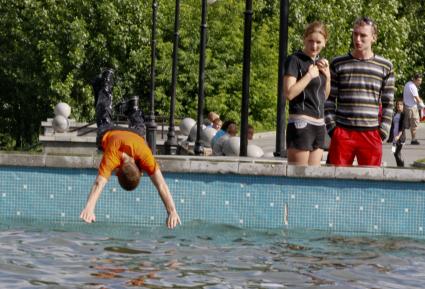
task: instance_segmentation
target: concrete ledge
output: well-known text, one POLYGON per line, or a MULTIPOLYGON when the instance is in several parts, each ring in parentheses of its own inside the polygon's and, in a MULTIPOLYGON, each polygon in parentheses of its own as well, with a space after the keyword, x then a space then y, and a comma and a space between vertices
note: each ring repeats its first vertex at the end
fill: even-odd
POLYGON ((162 171, 174 172, 178 172, 189 173, 191 172, 190 158, 178 158, 180 159, 173 158, 169 158, 163 157, 165 158, 157 158, 157 162, 158 162, 162 171))
POLYGON ((425 180, 425 170, 411 169, 384 168, 383 170, 384 176, 384 180, 391 181, 405 181, 420 182, 424 182, 425 180))
POLYGON ((218 173, 223 174, 230 173, 237 174, 239 169, 238 162, 224 161, 219 161, 213 160, 209 161, 201 160, 192 160, 190 163, 190 171, 194 173, 218 173))
POLYGON ((383 174, 383 168, 377 167, 335 167, 335 178, 340 179, 353 179, 376 180, 382 180, 384 179, 383 174))
POLYGON ((282 163, 266 163, 244 162, 240 162, 239 165, 238 173, 244 175, 253 175, 276 176, 285 176, 286 174, 286 165, 282 163))
POLYGON ((96 147, 96 136, 78 136, 74 134, 68 133, 65 133, 61 134, 49 135, 45 136, 41 135, 39 137, 39 141, 43 143, 46 142, 59 142, 63 146, 65 145, 64 142, 73 143, 91 143, 93 147, 96 147))
POLYGON ((288 165, 287 169, 287 173, 286 176, 291 177, 297 177, 318 178, 335 178, 335 167, 330 167, 322 166, 324 167, 304 166, 300 166, 288 165))
MULTIPOLYGON (((172 156, 158 155, 156 158, 163 172, 194 173, 210 173, 227 174, 258 175, 309 178, 346 179, 390 181, 425 182, 425 170, 406 168, 400 169, 396 168, 354 167, 335 167, 329 166, 315 167, 287 165, 286 160, 278 158, 264 159, 233 157, 177 156, 172 156)), ((66 155, 29 154, 13 153, 0 153, 0 166, 45 167, 82 168, 91 168, 96 169, 101 161, 102 155, 98 154, 80 156, 66 155)))
POLYGON ((45 158, 47 158, 43 155, 38 155, 28 154, 26 155, 22 154, 18 154, 0 153, 0 165, 9 166, 21 166, 40 167, 44 167, 45 165, 45 158))
POLYGON ((47 156, 46 159, 45 163, 46 167, 54 167, 75 168, 97 168, 97 164, 95 163, 93 158, 89 157, 69 156, 47 156))

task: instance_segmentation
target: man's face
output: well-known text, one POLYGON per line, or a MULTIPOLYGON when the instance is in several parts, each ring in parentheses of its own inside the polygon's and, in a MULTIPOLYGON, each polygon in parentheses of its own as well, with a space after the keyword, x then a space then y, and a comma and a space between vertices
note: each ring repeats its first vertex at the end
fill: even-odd
POLYGON ((418 87, 420 87, 422 83, 422 78, 418 78, 414 80, 415 85, 418 87))
POLYGON ((373 32, 373 27, 370 25, 365 24, 363 25, 358 25, 354 27, 352 37, 353 35, 353 39, 354 49, 359 52, 366 52, 370 50, 371 50, 372 44, 376 41, 376 37, 373 32))

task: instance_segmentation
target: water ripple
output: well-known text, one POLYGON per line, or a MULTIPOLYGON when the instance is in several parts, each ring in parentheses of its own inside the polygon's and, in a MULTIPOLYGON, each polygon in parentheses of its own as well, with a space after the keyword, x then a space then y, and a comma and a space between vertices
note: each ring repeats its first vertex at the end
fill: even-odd
POLYGON ((173 231, 160 228, 139 228, 120 226, 118 233, 113 226, 101 226, 85 227, 75 226, 56 228, 41 226, 0 228, 0 288, 120 288, 137 286, 147 288, 291 288, 425 288, 425 241, 404 238, 329 236, 315 232, 296 232, 244 230, 232 227, 208 224, 190 224, 173 231))

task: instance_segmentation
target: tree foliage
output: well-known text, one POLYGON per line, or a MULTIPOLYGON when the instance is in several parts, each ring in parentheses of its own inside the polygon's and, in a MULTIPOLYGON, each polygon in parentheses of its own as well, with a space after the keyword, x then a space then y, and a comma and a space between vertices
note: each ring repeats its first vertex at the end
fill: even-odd
MULTIPOLYGON (((113 67, 118 72, 114 94, 117 99, 136 94, 142 98, 142 105, 147 113, 150 88, 152 2, 139 0, 26 0, 14 1, 0 0, 0 149, 17 149, 29 147, 37 142, 41 121, 53 116, 53 108, 60 100, 71 104, 73 117, 81 121, 89 121, 94 118, 93 97, 89 81, 104 67, 113 67)), ((288 54, 302 48, 302 35, 305 25, 314 20, 322 20, 329 26, 330 38, 323 55, 328 58, 347 53, 351 48, 351 25, 355 18, 361 15, 367 15, 374 18, 379 28, 379 37, 374 51, 394 62, 397 79, 397 96, 401 95, 403 83, 416 71, 423 71, 425 58, 424 49, 425 38, 424 1, 366 0, 300 0, 290 2, 288 46, 288 54)), ((205 111, 217 111, 223 118, 239 120, 242 90, 243 46, 245 2, 240 0, 219 0, 208 7, 208 38, 206 56, 205 101, 205 111)), ((262 129, 274 129, 276 120, 279 23, 279 0, 254 0, 251 59, 250 112, 249 121, 262 129)), ((181 0, 180 33, 176 111, 176 115, 196 117, 198 86, 201 0, 181 0)), ((158 0, 156 89, 155 94, 155 110, 158 115, 168 115, 171 84, 172 53, 174 37, 174 1, 158 0)))

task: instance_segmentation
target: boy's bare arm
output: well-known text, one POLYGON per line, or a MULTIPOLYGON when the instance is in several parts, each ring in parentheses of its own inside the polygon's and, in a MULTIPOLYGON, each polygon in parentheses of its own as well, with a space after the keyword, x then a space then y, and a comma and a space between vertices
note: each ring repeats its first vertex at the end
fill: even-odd
POLYGON ((90 223, 94 222, 96 219, 94 212, 97 201, 99 199, 100 195, 102 192, 106 183, 107 183, 107 179, 99 175, 96 178, 88 197, 85 208, 83 210, 80 215, 80 218, 84 220, 85 222, 90 223))
POLYGON ((177 224, 181 224, 180 218, 176 210, 174 202, 172 196, 160 170, 156 169, 153 175, 150 176, 151 180, 155 186, 160 196, 163 203, 168 214, 167 223, 167 228, 173 228, 177 226, 177 224))

